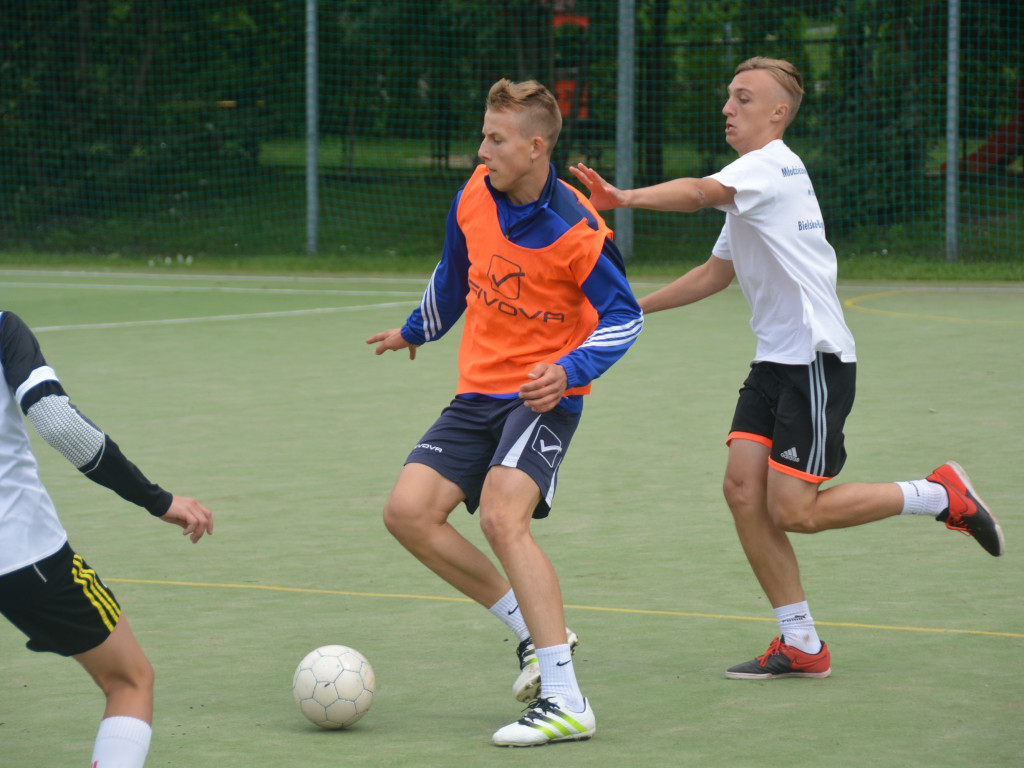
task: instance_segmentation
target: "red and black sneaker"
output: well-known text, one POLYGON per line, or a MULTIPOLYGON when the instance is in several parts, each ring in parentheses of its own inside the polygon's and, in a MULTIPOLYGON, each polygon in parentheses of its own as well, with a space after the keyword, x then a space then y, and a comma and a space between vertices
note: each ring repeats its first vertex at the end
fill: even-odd
POLYGON ((747 662, 729 668, 726 673, 726 678, 733 679, 764 680, 776 678, 825 678, 831 674, 829 652, 824 641, 819 652, 815 654, 809 654, 785 644, 784 639, 780 637, 774 638, 765 654, 747 662))
POLYGON ((1002 532, 998 522, 975 491, 966 472, 956 462, 950 461, 938 468, 925 479, 942 485, 946 489, 949 499, 949 505, 937 518, 940 522, 944 522, 947 528, 958 531, 975 538, 986 551, 993 556, 1001 556, 1004 550, 1004 541, 1002 532))

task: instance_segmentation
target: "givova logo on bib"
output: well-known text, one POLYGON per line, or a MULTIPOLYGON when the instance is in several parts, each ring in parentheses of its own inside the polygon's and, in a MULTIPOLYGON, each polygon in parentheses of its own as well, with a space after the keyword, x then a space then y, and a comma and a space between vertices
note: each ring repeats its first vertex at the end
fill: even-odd
POLYGON ((493 254, 488 270, 491 287, 500 295, 506 298, 515 300, 519 298, 521 291, 521 281, 525 273, 519 265, 497 254, 493 254))
POLYGON ((526 320, 537 320, 544 323, 566 323, 566 316, 564 312, 522 306, 520 302, 526 273, 520 265, 497 254, 493 254, 488 265, 486 285, 481 285, 470 276, 469 283, 470 292, 480 300, 484 308, 493 308, 511 317, 520 317, 526 320))
POLYGON ((547 463, 552 468, 556 467, 562 455, 562 442, 552 430, 544 425, 540 425, 535 433, 532 445, 532 449, 540 455, 547 463))

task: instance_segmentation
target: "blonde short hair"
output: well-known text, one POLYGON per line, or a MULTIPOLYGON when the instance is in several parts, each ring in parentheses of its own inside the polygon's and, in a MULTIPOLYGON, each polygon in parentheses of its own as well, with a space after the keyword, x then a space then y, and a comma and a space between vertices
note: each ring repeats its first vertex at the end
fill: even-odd
POLYGON ((789 61, 764 57, 752 57, 743 62, 736 67, 734 74, 755 70, 765 70, 781 85, 788 95, 791 108, 787 118, 786 125, 791 124, 799 109, 804 94, 803 79, 798 69, 789 61))
POLYGON ((523 113, 524 118, 522 128, 523 134, 536 133, 544 138, 549 152, 553 149, 561 131, 562 119, 557 101, 547 88, 535 80, 531 80, 515 83, 504 77, 492 86, 488 94, 486 107, 488 111, 502 112, 511 111, 523 113))

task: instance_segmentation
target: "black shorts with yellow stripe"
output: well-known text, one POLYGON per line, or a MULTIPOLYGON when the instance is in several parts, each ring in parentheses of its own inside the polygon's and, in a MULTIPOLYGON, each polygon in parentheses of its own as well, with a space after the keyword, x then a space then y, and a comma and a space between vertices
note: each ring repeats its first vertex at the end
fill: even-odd
POLYGON ((28 567, 0 576, 0 612, 28 637, 27 647, 32 651, 56 653, 63 656, 72 656, 94 649, 108 638, 120 618, 121 609, 113 594, 103 583, 95 571, 66 543, 58 552, 28 567))

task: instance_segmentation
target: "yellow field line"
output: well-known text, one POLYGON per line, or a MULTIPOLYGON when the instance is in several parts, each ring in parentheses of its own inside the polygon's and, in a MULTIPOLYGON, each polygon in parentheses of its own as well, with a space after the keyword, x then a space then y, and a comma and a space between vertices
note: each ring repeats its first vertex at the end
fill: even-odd
MULTIPOLYGON (((292 593, 361 597, 473 603, 469 598, 453 596, 439 596, 393 593, 382 593, 261 585, 119 578, 105 578, 104 581, 131 584, 186 587, 236 589, 292 593)), ((565 608, 575 610, 644 615, 715 619, 737 621, 774 622, 774 618, 649 609, 636 609, 566 604, 565 608)), ((1024 639, 1024 633, 999 632, 976 630, 880 625, 859 623, 815 621, 816 625, 821 626, 942 634, 956 634, 1024 639)))
POLYGON ((889 297, 911 293, 934 293, 929 288, 913 288, 909 289, 886 290, 862 295, 844 301, 843 305, 848 308, 868 313, 892 317, 919 319, 943 322, 973 324, 1011 326, 1017 326, 1024 325, 1024 322, 1013 320, 959 318, 951 316, 901 312, 879 309, 863 306, 861 303, 883 297, 889 297))

